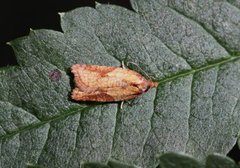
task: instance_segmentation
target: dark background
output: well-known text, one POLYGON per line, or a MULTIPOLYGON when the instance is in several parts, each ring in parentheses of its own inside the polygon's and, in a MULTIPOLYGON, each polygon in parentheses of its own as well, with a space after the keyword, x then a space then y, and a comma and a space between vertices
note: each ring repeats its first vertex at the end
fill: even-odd
MULTIPOLYGON (((40 1, 26 0, 21 1, 15 0, 9 0, 7 1, 2 1, 0 7, 0 20, 1 24, 0 29, 0 67, 8 65, 15 65, 17 64, 15 56, 13 51, 10 46, 6 45, 6 41, 7 42, 19 37, 28 35, 30 28, 35 29, 41 29, 39 28, 58 30, 56 31, 61 31, 60 22, 60 18, 57 12, 64 12, 80 7, 86 6, 95 7, 95 1, 91 0, 44 0, 40 1)), ((97 0, 97 2, 102 3, 106 3, 118 5, 125 7, 132 10, 129 0, 97 0)), ((238 163, 240 160, 240 150, 236 144, 233 149, 229 152, 228 156, 232 158, 238 163)))

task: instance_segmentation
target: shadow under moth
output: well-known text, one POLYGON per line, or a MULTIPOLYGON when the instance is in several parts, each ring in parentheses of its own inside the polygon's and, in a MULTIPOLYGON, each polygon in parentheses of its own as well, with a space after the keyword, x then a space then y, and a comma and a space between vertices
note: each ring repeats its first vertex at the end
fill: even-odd
POLYGON ((80 101, 88 101, 105 102, 122 101, 132 99, 138 96, 149 89, 155 87, 157 87, 158 83, 146 79, 140 74, 132 70, 125 68, 106 66, 91 65, 83 64, 75 64, 71 66, 71 71, 74 75, 75 88, 73 89, 71 97, 73 100, 80 101))

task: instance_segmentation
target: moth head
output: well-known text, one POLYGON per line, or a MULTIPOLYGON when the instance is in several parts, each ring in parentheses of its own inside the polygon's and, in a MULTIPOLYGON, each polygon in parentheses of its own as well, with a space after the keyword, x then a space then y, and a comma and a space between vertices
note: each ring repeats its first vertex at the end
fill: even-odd
POLYGON ((152 82, 154 81, 146 80, 148 81, 143 81, 142 83, 138 85, 138 87, 142 92, 146 92, 151 88, 159 86, 158 85, 158 83, 156 82, 152 82))

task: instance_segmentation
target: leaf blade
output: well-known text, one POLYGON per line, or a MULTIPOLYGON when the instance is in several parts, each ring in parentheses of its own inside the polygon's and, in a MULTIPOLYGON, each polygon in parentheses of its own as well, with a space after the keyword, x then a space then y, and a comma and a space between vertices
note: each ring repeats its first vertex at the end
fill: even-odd
MULTIPOLYGON (((82 161, 94 161, 105 162, 112 158, 129 164, 145 167, 154 167, 158 165, 157 154, 168 151, 180 151, 189 153, 202 158, 211 153, 216 151, 224 154, 232 147, 236 140, 239 127, 238 121, 240 108, 239 101, 240 80, 238 75, 240 67, 238 51, 237 36, 230 35, 229 38, 218 32, 201 26, 208 23, 203 20, 192 19, 189 13, 185 14, 174 4, 167 5, 154 1, 145 6, 143 1, 132 1, 136 13, 117 6, 105 5, 98 5, 96 9, 88 8, 81 8, 61 15, 64 33, 46 30, 32 31, 29 36, 10 42, 18 58, 19 68, 0 69, 0 92, 1 90, 0 101, 12 105, 22 114, 24 110, 37 119, 32 123, 28 121, 26 116, 21 118, 17 127, 10 127, 17 115, 9 116, 5 125, 10 125, 6 132, 0 136, 2 143, 9 142, 8 146, 12 157, 7 159, 2 163, 4 166, 23 165, 27 162, 34 163, 48 167, 79 167, 82 161), (118 66, 122 60, 137 63, 141 68, 159 81, 159 87, 124 105, 124 113, 115 104, 97 105, 71 102, 68 97, 71 87, 69 68, 72 63, 86 63, 110 65, 118 66), (25 157, 23 153, 32 149, 31 145, 25 149, 27 142, 30 132, 39 132, 43 128, 43 138, 35 153, 30 152, 25 157), (62 74, 62 78, 54 83, 49 77, 49 73, 54 69, 59 69, 62 74), (220 44, 220 37, 226 44, 220 44), (10 163, 13 157, 17 157, 14 161, 10 163), (206 138, 209 143, 204 143, 206 138), (178 22, 178 26, 172 25, 178 22), (91 46, 86 49, 88 43, 91 46), (15 142, 16 148, 12 147, 15 142)), ((38 144, 39 140, 35 140, 32 144, 38 144)), ((2 151, 6 151, 7 147, 2 147, 2 151)), ((8 128, 1 123, 1 128, 8 128)), ((1 107, 7 109, 2 102, 1 107)), ((225 22, 231 22, 228 18, 225 22)), ((4 158, 8 156, 1 154, 4 158)))

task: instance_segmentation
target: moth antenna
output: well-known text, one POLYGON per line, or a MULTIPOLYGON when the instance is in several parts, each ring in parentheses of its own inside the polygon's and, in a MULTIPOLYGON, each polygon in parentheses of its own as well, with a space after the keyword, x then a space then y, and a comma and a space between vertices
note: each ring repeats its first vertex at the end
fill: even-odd
POLYGON ((154 77, 150 77, 140 66, 133 62, 127 62, 127 66, 130 64, 132 64, 139 68, 149 79, 156 79, 154 77))

